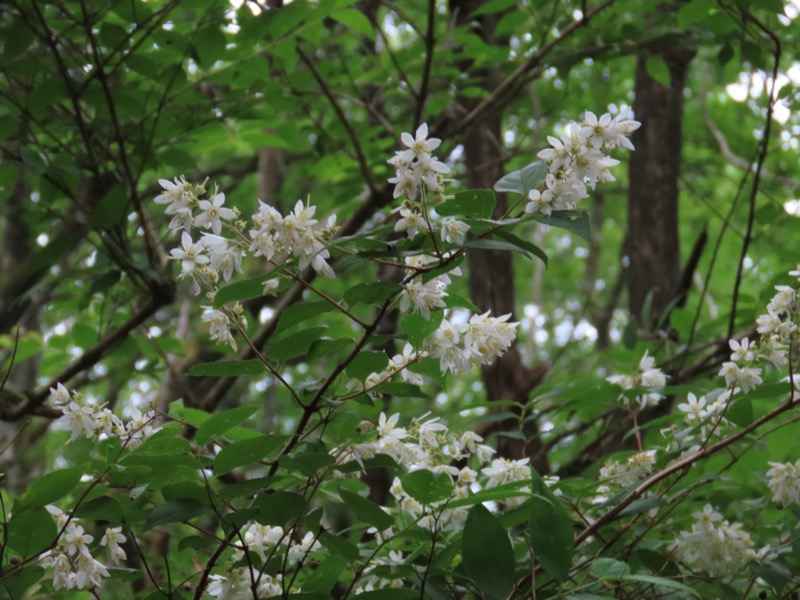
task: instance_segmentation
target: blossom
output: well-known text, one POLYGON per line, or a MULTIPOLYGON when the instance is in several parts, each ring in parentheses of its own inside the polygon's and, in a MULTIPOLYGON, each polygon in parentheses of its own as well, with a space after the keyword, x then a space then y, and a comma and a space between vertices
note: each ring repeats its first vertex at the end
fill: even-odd
POLYGON ((750 548, 754 545, 748 533, 743 530, 743 525, 739 523, 730 524, 707 503, 702 512, 694 513, 696 520, 689 532, 681 532, 675 543, 676 553, 682 561, 696 564, 701 569, 713 576, 734 575, 758 555, 750 548))
POLYGON ((210 262, 210 258, 204 254, 205 246, 202 238, 196 245, 193 241, 190 235, 184 231, 181 238, 182 249, 178 248, 172 249, 170 253, 173 259, 181 261, 181 276, 191 275, 194 271, 197 265, 205 265, 210 262))
POLYGON ((119 545, 126 542, 126 537, 121 533, 122 529, 120 526, 115 528, 107 528, 105 533, 100 542, 100 546, 108 546, 111 556, 111 563, 118 564, 126 559, 126 553, 119 545))
POLYGON ((447 217, 441 221, 441 238, 443 241, 459 245, 464 243, 466 236, 470 229, 467 224, 452 217, 447 217))
POLYGON ((686 421, 691 424, 699 423, 705 420, 708 415, 708 413, 705 408, 706 404, 706 399, 703 395, 698 399, 693 393, 689 392, 687 396, 687 402, 685 403, 678 404, 677 408, 682 412, 686 413, 686 421))
POLYGON ((642 410, 648 407, 656 406, 664 397, 659 390, 666 385, 667 377, 659 368, 655 367, 655 359, 646 351, 639 363, 637 372, 631 375, 623 375, 615 374, 605 378, 608 382, 619 385, 624 391, 639 387, 650 388, 652 391, 636 396, 633 401, 623 394, 619 396, 619 400, 628 408, 642 410))
POLYGON ((796 503, 800 503, 800 459, 795 463, 784 463, 770 462, 771 469, 765 474, 769 478, 768 485, 773 495, 771 500, 781 507, 786 507, 796 503))
POLYGON ((230 220, 236 218, 236 213, 231 209, 224 207, 225 193, 217 192, 208 200, 202 200, 198 203, 201 213, 195 217, 194 224, 199 227, 210 228, 214 234, 220 235, 222 227, 222 220, 230 220))

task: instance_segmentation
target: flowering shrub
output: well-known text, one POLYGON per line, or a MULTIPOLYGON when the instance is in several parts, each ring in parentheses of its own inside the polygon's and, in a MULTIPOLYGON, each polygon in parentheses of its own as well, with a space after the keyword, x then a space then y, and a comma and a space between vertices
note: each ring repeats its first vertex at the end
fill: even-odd
MULTIPOLYGON (((781 426, 800 400, 792 384, 776 382, 781 368, 792 369, 798 307, 796 287, 780 285, 757 324, 758 339, 729 339, 730 359, 722 364, 718 390, 674 389, 648 348, 632 374, 607 376, 609 405, 620 404, 633 418, 636 449, 612 456, 592 471, 595 481, 543 476, 524 458, 503 457, 474 430, 453 431, 445 420, 428 412, 407 422, 387 408, 389 399, 423 398, 448 384, 446 379, 492 363, 510 349, 520 326, 507 315, 483 314, 450 290, 467 248, 492 247, 543 257, 541 249, 509 232, 512 227, 537 222, 568 227, 579 202, 601 182, 613 181, 611 151, 634 149, 627 136, 640 125, 634 120, 587 112, 581 124, 570 124, 538 155, 542 160, 503 178, 495 188, 521 200, 501 218, 491 218, 496 198, 491 190, 452 190, 448 166, 433 155, 441 144, 424 125, 400 138, 405 147, 388 161, 395 170, 391 226, 338 238, 335 215, 322 219, 311 201, 298 201, 288 215, 261 201, 247 218, 225 204, 225 193, 180 178, 159 180, 163 191, 154 199, 171 218, 168 228, 181 244, 168 252, 195 295, 204 293, 202 320, 212 340, 235 351, 246 347, 255 358, 198 363, 188 373, 194 376, 261 375, 280 393, 286 415, 263 434, 250 419, 261 407, 241 405, 216 414, 175 404, 166 415, 149 406, 131 410, 126 418, 60 384, 51 389, 51 403, 63 413, 57 424, 70 432, 69 443, 91 442, 91 463, 45 474, 15 503, 5 530, 11 561, 0 578, 15 590, 88 590, 97 597, 142 569, 162 596, 231 599, 273 597, 524 597, 543 593, 546 597, 605 598, 612 588, 619 597, 700 597, 718 584, 735 594, 796 586, 797 528, 780 515, 764 528, 752 527, 769 498, 786 511, 800 500, 800 463, 764 462, 762 499, 754 497, 732 525, 710 502, 688 522, 684 504, 707 496, 703 486, 736 463, 719 464, 698 479, 686 475, 725 454, 745 451, 762 425, 781 426), (305 290, 304 300, 282 313, 264 354, 254 342, 242 303, 264 296, 283 298, 293 284, 305 290), (399 279, 353 285, 339 298, 332 297, 314 277, 336 278, 366 259, 396 270, 399 279), (155 574, 154 557, 140 542, 150 529, 178 532, 166 554, 190 554, 193 568, 155 574), (377 326, 393 312, 399 313, 399 355, 381 349, 377 326), (755 418, 752 403, 768 378, 779 401, 755 418), (639 418, 676 400, 655 422, 658 434, 644 436, 639 418), (259 261, 258 277, 238 280, 248 260, 259 261), (319 315, 331 316, 331 328, 304 326, 319 315), (385 495, 369 481, 377 472, 386 475, 385 495), (30 539, 24 532, 34 521, 47 523, 30 539), (318 363, 312 373, 293 366, 292 361, 318 363), (405 238, 386 242, 392 231, 405 238)), ((518 415, 545 408, 525 401, 518 415)))

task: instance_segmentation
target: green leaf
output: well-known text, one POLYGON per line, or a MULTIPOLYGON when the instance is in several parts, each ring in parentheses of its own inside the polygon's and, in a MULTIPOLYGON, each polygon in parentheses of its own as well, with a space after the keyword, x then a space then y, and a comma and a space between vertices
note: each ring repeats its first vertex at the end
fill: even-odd
POLYGON ((336 583, 340 575, 347 565, 347 560, 340 556, 335 556, 331 555, 324 559, 310 574, 303 583, 302 588, 305 592, 312 592, 329 593, 336 583))
POLYGON ((529 252, 540 259, 547 267, 548 263, 548 258, 545 252, 540 248, 534 244, 525 240, 506 230, 501 229, 494 232, 494 235, 501 238, 525 251, 529 252))
POLYGON ((328 532, 322 532, 318 539, 318 541, 334 555, 343 557, 349 563, 355 562, 359 555, 358 547, 340 536, 334 535, 328 532))
POLYGON ((311 301, 309 302, 303 302, 290 306, 281 314, 275 334, 279 334, 293 326, 324 313, 337 310, 330 302, 324 301, 311 301))
POLYGON ((407 336, 408 340, 414 348, 420 348, 424 340, 437 330, 442 321, 444 314, 442 310, 431 312, 431 318, 427 321, 422 315, 414 313, 405 315, 401 318, 400 324, 400 328, 407 336))
POLYGON ((458 294, 448 291, 448 294, 445 298, 445 305, 449 308, 454 308, 458 307, 462 308, 466 308, 471 311, 477 313, 481 312, 479 308, 468 299, 458 294))
POLYGON ((646 59, 646 69, 651 78, 659 83, 666 88, 671 88, 671 78, 669 70, 665 62, 658 58, 651 56, 646 59))
POLYGON ((264 364, 259 359, 252 359, 250 360, 230 360, 202 363, 192 366, 187 373, 191 376, 208 376, 223 377, 249 375, 264 375, 268 372, 264 364))
POLYGON ((227 303, 246 300, 263 296, 264 294, 264 284, 266 280, 270 279, 270 275, 263 275, 258 277, 234 282, 219 289, 214 298, 213 304, 214 308, 219 308, 227 303))
POLYGON ((359 594, 359 600, 417 600, 420 596, 419 592, 412 589, 396 588, 398 589, 386 589, 369 591, 359 594))
POLYGON ((169 501, 156 507, 148 514, 143 527, 143 532, 163 524, 188 521, 193 518, 201 515, 206 512, 210 508, 209 504, 190 499, 184 499, 169 501))
POLYGON ((358 304, 375 305, 380 306, 388 299, 398 294, 403 288, 399 284, 391 282, 376 282, 374 283, 360 283, 348 289, 344 294, 343 298, 350 307, 358 304))
POLYGON ((306 513, 306 502, 302 495, 291 492, 277 491, 270 494, 264 493, 259 495, 253 502, 253 508, 257 509, 256 520, 261 524, 275 526, 283 526, 306 513))
POLYGON ((45 550, 55 539, 58 533, 56 523, 45 508, 37 508, 15 514, 8 523, 7 533, 9 546, 23 557, 45 550))
POLYGON ((495 194, 490 190, 475 189, 456 192, 453 200, 447 201, 435 207, 435 211, 442 216, 467 216, 487 219, 491 218, 496 202, 495 194))
POLYGON ((429 505, 450 498, 453 492, 453 485, 450 476, 445 473, 434 473, 427 470, 422 469, 411 472, 402 478, 401 482, 403 489, 410 497, 424 505, 429 505))
POLYGON ((388 364, 389 360, 388 356, 384 352, 368 351, 362 351, 355 357, 345 370, 348 376, 359 380, 363 380, 372 373, 378 373, 384 370, 388 364))
POLYGON ((198 444, 203 446, 209 443, 218 436, 220 436, 232 428, 238 425, 250 417, 261 408, 257 406, 245 406, 231 409, 214 415, 203 423, 198 429, 195 438, 198 444))
POLYGON ((325 453, 309 453, 305 454, 300 454, 284 457, 280 461, 280 465, 287 470, 299 472, 307 477, 315 476, 319 472, 335 464, 335 458, 329 454, 325 453))
POLYGON ((121 185, 116 185, 110 189, 108 193, 102 198, 92 210, 91 215, 92 221, 96 224, 102 226, 109 226, 118 224, 123 222, 127 215, 128 211, 128 199, 125 187, 121 185))
POLYGON ((83 519, 107 521, 114 524, 121 523, 123 518, 123 510, 117 498, 105 495, 81 503, 76 512, 76 516, 83 519))
POLYGON ((475 583, 479 590, 491 599, 506 599, 512 590, 515 580, 515 560, 512 546, 507 533, 492 513, 481 504, 477 504, 470 509, 463 529, 462 548, 462 558, 463 570, 475 583))
POLYGON ((630 573, 630 567, 625 563, 615 559, 609 558, 598 558, 593 561, 591 568, 592 573, 599 579, 603 581, 619 580, 630 573))
POLYGON ((4 590, 8 595, 7 597, 13 600, 32 597, 27 595, 26 592, 43 578, 45 571, 42 567, 35 565, 23 569, 21 571, 5 577, 0 582, 0 590, 4 590))
POLYGON ((343 488, 339 488, 339 492, 340 496, 348 508, 352 510, 360 521, 365 522, 373 526, 380 531, 387 529, 394 524, 394 520, 392 516, 384 511, 381 507, 369 499, 343 488))
POLYGON ((708 15, 712 7, 707 0, 693 0, 690 2, 682 5, 678 11, 678 26, 683 29, 688 26, 701 21, 708 15))
POLYGON ((571 518, 560 502, 547 486, 539 474, 532 470, 531 474, 534 494, 531 499, 530 516, 529 525, 531 546, 537 559, 545 570, 559 581, 563 583, 567 578, 575 550, 573 529, 571 518))
POLYGON ((752 403, 751 399, 747 397, 742 397, 735 400, 725 414, 725 418, 740 427, 745 427, 749 425, 753 422, 754 418, 752 403))
POLYGON ((536 188, 545 180, 547 173, 547 168, 542 161, 536 161, 519 170, 509 173, 501 178, 494 186, 494 190, 498 192, 509 192, 522 194, 527 196, 528 192, 536 188))
POLYGON ((688 586, 675 580, 643 574, 633 574, 631 575, 623 575, 620 579, 623 581, 643 583, 647 583, 656 586, 663 587, 686 593, 697 598, 701 598, 700 594, 688 586))
POLYGON ((783 564, 775 560, 763 564, 759 564, 754 562, 749 563, 750 572, 756 577, 760 577, 770 585, 776 593, 778 597, 781 597, 782 592, 786 586, 791 582, 793 576, 792 571, 783 564))
POLYGON ((19 502, 26 507, 42 507, 55 502, 68 494, 79 484, 84 472, 83 467, 73 467, 49 472, 32 482, 19 502))
POLYGON ((284 361, 306 353, 309 349, 326 331, 328 327, 313 327, 271 338, 268 342, 265 350, 265 354, 267 358, 276 362, 280 363, 284 361))
POLYGON ((238 467, 253 464, 265 459, 278 451, 289 437, 272 434, 256 437, 233 443, 222 449, 214 460, 214 468, 217 476, 223 475, 238 467))
POLYGON ((513 252, 521 254, 527 258, 531 258, 527 251, 514 244, 494 239, 480 238, 476 238, 467 241, 463 246, 474 249, 501 251, 513 252))
POLYGON ((588 214, 584 211, 557 211, 546 217, 538 217, 538 221, 544 224, 564 229, 578 235, 593 244, 594 242, 591 236, 590 225, 588 214))
POLYGON ((369 19, 361 12, 356 9, 343 9, 332 11, 329 16, 333 19, 341 23, 355 32, 374 40, 375 38, 375 33, 369 19))

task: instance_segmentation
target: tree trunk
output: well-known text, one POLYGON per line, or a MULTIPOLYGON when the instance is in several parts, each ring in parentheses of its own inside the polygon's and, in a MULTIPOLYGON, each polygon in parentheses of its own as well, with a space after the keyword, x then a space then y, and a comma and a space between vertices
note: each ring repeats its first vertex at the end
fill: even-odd
POLYGON ((651 53, 638 56, 636 69, 634 110, 635 118, 643 124, 634 134, 632 140, 636 150, 631 156, 626 251, 629 263, 627 276, 630 314, 642 328, 653 329, 660 316, 674 298, 679 280, 678 183, 681 156, 683 103, 683 92, 688 66, 694 53, 675 40, 651 53), (671 85, 666 87, 651 77, 646 68, 648 59, 662 60, 668 66, 671 85), (645 310, 650 295, 650 310, 645 310))

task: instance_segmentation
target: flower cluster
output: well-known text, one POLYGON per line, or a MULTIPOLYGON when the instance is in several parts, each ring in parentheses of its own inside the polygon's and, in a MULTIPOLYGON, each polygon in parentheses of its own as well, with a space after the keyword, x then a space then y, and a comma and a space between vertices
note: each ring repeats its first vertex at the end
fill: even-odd
MULTIPOLYGON (((449 497, 426 506, 418 501, 404 489, 400 477, 395 478, 390 490, 401 513, 422 527, 427 529, 440 528, 453 529, 462 524, 467 514, 467 507, 448 508, 448 504, 453 500, 462 499, 479 490, 519 482, 518 489, 503 501, 505 506, 517 506, 531 490, 523 484, 531 479, 529 459, 513 460, 502 458, 492 459, 496 450, 482 443, 483 439, 473 432, 466 432, 459 436, 449 432, 448 427, 437 418, 422 417, 414 420, 409 428, 398 426, 399 413, 389 417, 381 412, 374 437, 367 441, 349 444, 332 452, 340 465, 355 460, 363 469, 364 461, 381 454, 391 457, 409 473, 422 470, 446 477, 453 490, 449 497), (475 464, 469 467, 469 460, 474 457, 475 464), (465 465, 460 467, 453 465, 457 462, 465 465)), ((377 532, 382 536, 387 537, 391 532, 377 532)), ((551 479, 547 482, 551 484, 556 480, 551 479)))
POLYGON ((115 436, 125 441, 130 449, 136 448, 147 438, 159 429, 153 425, 156 416, 154 410, 147 410, 143 413, 137 409, 132 410, 132 418, 125 423, 109 409, 86 401, 79 393, 74 391, 70 392, 63 384, 59 383, 56 388, 50 388, 51 400, 62 409, 63 414, 56 422, 56 427, 71 431, 70 441, 74 441, 80 434, 88 437, 115 436))
POLYGON ((396 168, 396 175, 388 181, 395 184, 394 198, 402 197, 409 201, 414 201, 424 193, 423 184, 427 190, 435 194, 442 191, 440 175, 449 173, 450 169, 431 154, 441 145, 441 140, 437 138, 428 138, 428 125, 424 123, 417 128, 414 138, 410 133, 405 132, 401 134, 401 141, 407 148, 399 151, 387 162, 396 168))
POLYGON ((756 344, 745 337, 741 342, 731 339, 729 345, 732 352, 729 362, 724 362, 718 375, 725 377, 726 385, 730 388, 739 388, 746 393, 762 383, 760 376, 761 369, 752 366, 758 357, 756 350, 756 344))
MULTIPOLYGON (((421 314, 426 320, 430 319, 431 311, 445 307, 444 299, 447 295, 446 289, 452 282, 450 275, 457 276, 461 275, 460 267, 455 267, 450 271, 436 276, 427 281, 412 280, 405 284, 400 296, 400 303, 399 307, 401 312, 407 312, 410 308, 412 312, 421 314)), ((410 274, 416 273, 420 270, 439 264, 439 258, 427 255, 406 256, 405 263, 410 274)))
MULTIPOLYGON (((247 567, 241 567, 230 570, 228 577, 213 575, 209 577, 210 582, 206 591, 209 596, 223 600, 252 600, 253 595, 251 570, 247 567)), ((262 598, 279 596, 283 595, 282 582, 283 576, 279 573, 274 576, 263 573, 257 573, 256 597, 262 598)))
MULTIPOLYGON (((796 289, 789 286, 776 286, 776 293, 767 305, 767 313, 759 316, 757 320, 757 331, 760 335, 761 356, 776 366, 782 366, 788 363, 787 351, 790 344, 797 339, 798 329, 795 319, 798 306, 796 289)), ((788 273, 793 276, 800 278, 800 264, 796 269, 788 273)))
POLYGON ((699 426, 700 435, 705 439, 710 433, 712 428, 718 430, 729 422, 724 418, 730 400, 730 395, 726 393, 727 390, 719 389, 697 398, 693 393, 689 392, 685 403, 679 403, 677 407, 684 415, 684 419, 691 430, 699 426))
MULTIPOLYGON (((50 505, 46 508, 56 522, 59 531, 64 530, 55 547, 42 556, 42 565, 53 569, 53 586, 55 590, 85 589, 96 588, 102 585, 103 579, 109 576, 108 568, 92 556, 89 546, 95 538, 85 532, 78 518, 70 517, 55 506, 50 505)), ((100 546, 108 546, 111 562, 117 564, 126 559, 126 552, 119 546, 127 540, 119 528, 108 528, 100 542, 100 546)))
POLYGON ((395 231, 406 233, 409 238, 414 238, 421 229, 432 233, 437 225, 441 241, 459 245, 463 243, 470 228, 467 224, 452 217, 435 219, 430 210, 445 199, 441 176, 450 172, 449 168, 431 153, 442 143, 439 138, 428 138, 428 127, 424 122, 417 130, 414 138, 408 133, 401 134, 401 140, 406 148, 397 152, 388 162, 396 169, 395 176, 389 179, 389 183, 395 184, 394 198, 404 197, 404 204, 396 210, 401 214, 395 226, 395 231))
POLYGON ((529 192, 525 212, 529 214, 539 213, 548 216, 554 211, 574 210, 581 199, 588 197, 588 188, 594 190, 598 182, 615 181, 609 170, 620 162, 612 158, 608 155, 618 146, 633 151, 633 146, 627 137, 640 126, 639 122, 628 119, 622 115, 612 118, 610 114, 604 114, 599 119, 592 113, 587 111, 581 124, 569 123, 560 137, 548 136, 551 147, 540 151, 537 155, 547 164, 548 172, 542 186, 529 192))
POLYGON ((794 463, 784 463, 770 462, 771 469, 766 474, 769 479, 768 484, 770 489, 773 494, 772 499, 779 507, 785 507, 795 503, 800 504, 800 459, 794 463))
POLYGON ((707 503, 702 512, 693 513, 693 517, 698 520, 693 524, 691 531, 680 533, 675 545, 678 557, 684 562, 692 563, 713 576, 722 576, 735 574, 749 562, 760 559, 760 554, 752 550, 753 542, 748 533, 744 531, 741 523, 730 524, 707 503))
POLYGON ((249 230, 249 237, 243 233, 247 226, 244 221, 231 222, 239 216, 238 210, 224 207, 225 195, 217 191, 207 200, 200 199, 206 192, 204 186, 197 186, 176 178, 173 183, 165 179, 158 180, 164 191, 154 199, 156 203, 168 205, 165 212, 174 216, 168 227, 176 231, 182 230, 181 247, 171 250, 171 257, 181 263, 181 278, 191 277, 195 293, 199 293, 201 285, 214 289, 221 276, 227 283, 235 272, 242 273, 242 260, 248 250, 255 256, 262 256, 273 265, 281 265, 296 258, 301 270, 310 266, 319 274, 332 278, 336 276, 327 261, 331 255, 324 245, 335 230, 335 217, 331 216, 323 227, 313 218, 317 207, 297 201, 293 211, 285 216, 272 207, 260 201, 258 211, 252 215, 253 228, 249 230), (204 232, 197 241, 191 237, 192 227, 210 229, 212 233, 204 232), (234 239, 223 237, 223 225, 235 235, 234 239), (195 214, 194 209, 199 209, 201 213, 195 214))
POLYGON ((658 368, 654 366, 655 361, 646 351, 638 366, 637 372, 631 375, 613 375, 606 378, 608 382, 619 385, 624 391, 642 387, 654 390, 635 397, 632 401, 624 394, 620 395, 619 399, 627 409, 640 410, 658 405, 665 396, 658 391, 666 385, 667 376, 658 368))
POLYGON ((606 503, 614 490, 630 486, 644 479, 652 473, 655 462, 656 450, 649 450, 641 452, 629 457, 624 464, 617 461, 609 461, 600 469, 599 478, 602 483, 597 490, 597 494, 593 500, 594 504, 606 503))

